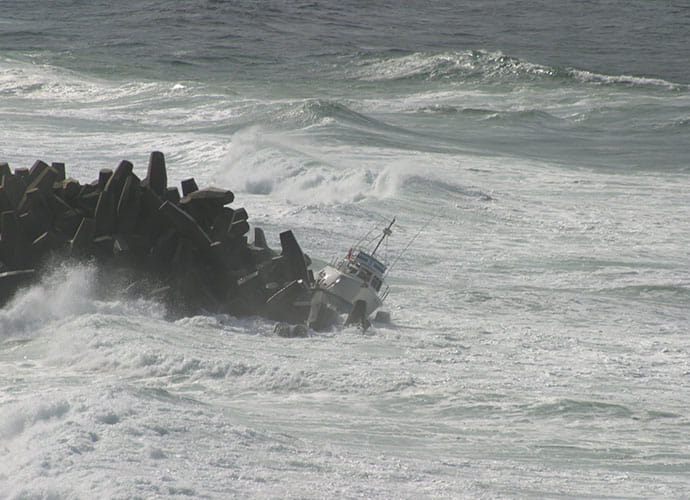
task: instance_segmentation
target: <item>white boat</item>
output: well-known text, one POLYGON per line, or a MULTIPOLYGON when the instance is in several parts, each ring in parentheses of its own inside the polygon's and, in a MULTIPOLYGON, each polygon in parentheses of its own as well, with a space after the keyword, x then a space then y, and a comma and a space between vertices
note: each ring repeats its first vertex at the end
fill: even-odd
POLYGON ((337 258, 322 268, 318 273, 316 280, 316 288, 322 290, 327 293, 331 303, 338 311, 349 315, 346 323, 361 323, 366 327, 368 322, 367 318, 380 307, 388 294, 389 288, 385 283, 385 278, 388 268, 387 263, 383 262, 378 258, 377 253, 383 243, 392 233, 391 228, 395 222, 394 218, 383 231, 381 236, 372 241, 377 241, 373 249, 367 248, 361 242, 349 249, 347 255, 343 258, 337 258))

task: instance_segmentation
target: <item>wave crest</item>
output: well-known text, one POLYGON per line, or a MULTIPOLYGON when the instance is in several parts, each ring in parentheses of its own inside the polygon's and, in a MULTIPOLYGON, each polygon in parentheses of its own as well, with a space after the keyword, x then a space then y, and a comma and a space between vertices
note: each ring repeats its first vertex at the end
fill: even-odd
POLYGON ((531 63, 506 55, 499 51, 493 51, 474 51, 446 52, 437 54, 421 53, 415 53, 398 57, 381 59, 377 58, 360 61, 358 68, 352 72, 352 76, 358 79, 372 81, 413 79, 436 80, 454 80, 489 79, 504 78, 508 76, 547 77, 562 76, 563 72, 557 68, 531 63))
POLYGON ((503 83, 507 81, 568 81, 581 84, 647 86, 675 89, 688 87, 656 78, 627 75, 605 75, 581 69, 553 66, 529 62, 516 57, 507 55, 500 51, 469 50, 456 52, 430 53, 420 52, 394 57, 368 57, 357 62, 354 69, 350 70, 348 76, 357 80, 377 82, 384 81, 416 80, 466 82, 478 81, 482 83, 503 83))

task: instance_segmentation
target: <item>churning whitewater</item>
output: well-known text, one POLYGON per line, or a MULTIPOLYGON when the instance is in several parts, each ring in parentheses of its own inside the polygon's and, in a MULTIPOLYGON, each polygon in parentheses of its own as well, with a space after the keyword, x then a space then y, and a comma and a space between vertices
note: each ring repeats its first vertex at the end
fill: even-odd
POLYGON ((358 238, 397 219, 381 257, 396 263, 386 278, 392 288, 382 307, 392 318, 368 329, 336 328, 298 340, 276 337, 271 319, 205 313, 183 317, 153 296, 132 298, 116 289, 104 297, 97 262, 53 262, 39 282, 19 290, 0 310, 0 499, 177 498, 687 498, 690 494, 690 336, 690 60, 690 10, 682 5, 616 1, 585 7, 571 2, 411 2, 365 6, 355 2, 221 2, 217 1, 29 2, 7 0, 0 3, 0 160, 14 169, 29 168, 37 160, 65 163, 69 175, 85 183, 127 158, 143 179, 151 150, 165 152, 170 186, 193 176, 200 185, 230 189, 254 227, 264 228, 271 248, 280 248, 279 233, 290 229, 313 261, 343 258, 358 238))

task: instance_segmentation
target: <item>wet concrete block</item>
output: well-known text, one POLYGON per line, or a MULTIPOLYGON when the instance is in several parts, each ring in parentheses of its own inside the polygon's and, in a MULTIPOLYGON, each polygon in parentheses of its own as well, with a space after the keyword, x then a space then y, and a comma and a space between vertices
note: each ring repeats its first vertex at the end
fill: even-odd
POLYGON ((81 214, 75 210, 68 210, 57 214, 54 220, 54 229, 55 231, 64 235, 71 240, 79 227, 83 218, 83 214, 81 214))
POLYGON ((94 212, 94 235, 99 236, 109 234, 115 229, 116 213, 115 202, 111 193, 107 191, 102 191, 98 196, 98 200, 94 212))
POLYGON ((101 191, 105 190, 106 185, 112 176, 114 172, 110 169, 104 168, 99 171, 98 184, 98 189, 101 191))
POLYGON ((197 191, 198 187, 196 182, 193 177, 185 180, 184 179, 181 183, 182 190, 183 196, 186 196, 193 192, 197 191))
POLYGON ((213 259, 213 265, 221 267, 218 268, 226 271, 232 276, 246 275, 252 271, 255 267, 248 249, 239 245, 235 245, 229 240, 222 242, 213 242, 210 247, 210 254, 213 259))
POLYGON ((143 181, 141 189, 140 198, 141 208, 144 214, 152 214, 157 213, 160 207, 165 199, 154 192, 150 187, 145 185, 143 181))
POLYGON ((377 311, 375 317, 374 316, 374 321, 380 323, 385 323, 387 324, 391 322, 391 317, 390 312, 386 311, 377 311))
POLYGON ((2 188, 13 209, 17 209, 22 200, 27 186, 22 177, 15 175, 11 176, 4 176, 2 182, 2 188))
MULTIPOLYGON (((234 196, 233 192, 229 190, 210 187, 211 188, 195 189, 184 196, 180 201, 181 205, 198 203, 200 204, 205 203, 212 207, 217 207, 219 208, 234 201, 234 196)), ((183 190, 185 189, 184 182, 188 182, 183 180, 183 190)), ((194 187, 197 185, 194 182, 194 187)))
POLYGON ((336 310, 331 306, 327 296, 323 291, 320 290, 312 294, 310 304, 309 314, 307 318, 307 324, 316 331, 324 331, 329 329, 337 323, 339 316, 336 310))
POLYGON ((157 196, 161 198, 165 197, 167 186, 167 174, 165 160, 163 153, 158 151, 155 151, 150 154, 148 167, 147 171, 147 175, 144 181, 145 185, 149 187, 157 196))
POLYGON ((254 265, 259 265, 264 262, 272 260, 277 254, 276 252, 268 247, 265 235, 261 228, 256 227, 254 230, 253 244, 246 246, 250 252, 251 258, 254 265))
POLYGON ((195 265, 194 244, 188 238, 182 237, 177 240, 177 244, 173 255, 172 262, 174 268, 171 270, 179 276, 185 275, 190 272, 195 265))
POLYGON ((0 213, 4 211, 9 211, 14 210, 14 208, 11 203, 9 199, 5 193, 4 189, 0 184, 0 213))
POLYGON ((127 160, 123 160, 119 164, 106 184, 104 191, 105 191, 111 194, 114 200, 119 200, 122 190, 127 179, 133 172, 133 164, 127 160))
POLYGON ((95 223, 93 219, 89 218, 83 218, 70 244, 70 254, 74 257, 79 258, 88 257, 91 253, 91 248, 95 230, 95 223))
POLYGON ((208 235, 189 214, 167 200, 161 206, 159 210, 162 216, 166 218, 171 225, 176 228, 180 235, 191 240, 200 249, 207 250, 212 243, 208 235))
POLYGON ((134 259, 147 253, 148 249, 145 238, 143 236, 132 234, 115 234, 113 237, 113 245, 112 249, 114 257, 130 257, 134 259))
POLYGON ((29 256, 27 250, 28 245, 23 232, 16 216, 16 212, 7 211, 0 214, 0 231, 2 235, 2 249, 3 253, 1 259, 6 265, 12 269, 21 269, 26 266, 29 256))
POLYGON ((70 178, 62 182, 62 196, 64 200, 69 202, 75 198, 80 194, 81 190, 81 186, 79 182, 74 179, 70 178))
POLYGON ((16 220, 14 211, 5 211, 0 214, 0 233, 3 241, 7 241, 11 238, 16 237, 18 234, 19 228, 16 220))
POLYGON ((62 162, 52 162, 51 164, 51 168, 53 168, 57 174, 56 182, 60 182, 66 179, 66 171, 65 164, 62 162))
POLYGON ((30 177, 31 180, 27 186, 27 190, 36 189, 38 190, 46 196, 52 192, 53 186, 57 179, 58 175, 54 168, 47 166, 35 177, 30 177))
POLYGON ((28 285, 31 281, 35 279, 35 273, 34 269, 24 269, 22 270, 16 270, 0 273, 0 304, 9 300, 20 287, 28 285))
POLYGON ((32 166, 29 170, 29 175, 28 173, 29 178, 26 183, 29 185, 37 179, 46 169, 51 168, 48 164, 40 160, 36 160, 32 166))
POLYGON ((232 223, 229 229, 228 234, 234 238, 240 238, 249 232, 250 229, 249 224, 246 220, 241 220, 232 223))
POLYGON ((169 262, 171 262, 174 257, 179 238, 175 229, 169 229, 159 236, 156 240, 150 251, 151 261, 155 266, 162 266, 169 262))
POLYGON ((32 239, 51 228, 53 224, 54 215, 42 194, 38 188, 32 188, 27 190, 19 209, 21 224, 28 237, 32 239))
POLYGON ((40 175, 30 183, 28 184, 27 189, 33 189, 35 188, 42 192, 46 197, 52 192, 54 185, 58 180, 58 172, 50 166, 42 171, 40 175))
POLYGON ((32 260, 37 263, 49 253, 58 249, 62 246, 63 240, 55 235, 52 231, 46 231, 34 239, 31 246, 32 260))
POLYGON ((14 171, 14 176, 23 179, 26 184, 28 184, 29 180, 30 171, 26 168, 16 168, 14 171))
POLYGON ((75 208, 81 209, 87 217, 91 218, 95 217, 95 213, 101 193, 94 188, 89 186, 92 189, 85 189, 89 185, 84 185, 82 188, 82 193, 75 199, 74 204, 75 208))
POLYGON ((94 183, 84 184, 80 186, 80 191, 78 196, 81 198, 91 196, 93 196, 97 198, 100 193, 97 182, 96 180, 94 183))
POLYGON ((95 256, 102 258, 107 259, 113 256, 113 252, 114 238, 110 235, 103 235, 101 236, 95 236, 91 243, 91 250, 95 256))
POLYGON ((180 200, 180 195, 179 191, 177 187, 169 187, 166 192, 165 196, 165 200, 170 202, 176 205, 179 204, 180 200))
POLYGON ((125 182, 117 207, 117 231, 123 233, 134 233, 137 227, 140 208, 140 181, 136 176, 130 175, 125 182))
POLYGON ((54 190, 51 196, 46 199, 48 206, 54 216, 56 216, 65 211, 71 210, 73 208, 62 198, 62 192, 61 188, 59 188, 54 190))
POLYGON ((240 221, 244 221, 248 220, 248 215, 246 209, 242 208, 239 208, 234 210, 233 219, 233 223, 240 221))
POLYGON ((269 249, 265 235, 263 229, 259 227, 254 227, 254 246, 260 249, 265 249, 265 250, 269 249))
POLYGON ((275 325, 274 329, 274 333, 278 336, 285 338, 292 338, 292 330, 291 326, 287 323, 283 322, 280 322, 275 325))
POLYGON ((211 226, 210 238, 214 241, 223 241, 226 239, 228 231, 232 221, 234 211, 228 207, 223 207, 216 215, 211 226))
POLYGON ((292 231, 286 231, 279 234, 282 250, 282 255, 286 257, 289 267, 289 271, 293 279, 300 279, 309 284, 309 277, 303 253, 292 231))
POLYGON ((3 177, 7 175, 12 175, 9 165, 7 162, 0 162, 0 181, 1 183, 3 177))
POLYGON ((267 317, 279 321, 285 321, 291 323, 300 323, 308 314, 308 308, 310 303, 308 299, 309 291, 301 280, 294 280, 285 285, 267 299, 265 312, 267 317), (307 308, 304 309, 296 304, 299 302, 305 302, 307 308))

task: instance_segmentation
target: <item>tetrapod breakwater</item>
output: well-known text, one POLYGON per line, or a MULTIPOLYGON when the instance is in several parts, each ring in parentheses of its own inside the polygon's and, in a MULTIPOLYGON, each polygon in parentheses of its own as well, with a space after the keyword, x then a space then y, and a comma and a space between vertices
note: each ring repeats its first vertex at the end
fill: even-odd
POLYGON ((248 215, 244 208, 232 206, 235 197, 232 191, 215 187, 199 188, 193 177, 182 181, 180 187, 168 185, 165 156, 157 151, 151 152, 145 178, 138 177, 131 162, 122 160, 115 169, 101 169, 93 182, 83 183, 66 175, 65 164, 37 161, 29 168, 10 169, 8 163, 0 163, 0 304, 6 302, 23 286, 37 280, 62 261, 95 261, 99 269, 99 287, 107 290, 156 298, 166 303, 175 314, 224 313, 238 316, 256 315, 291 323, 305 323, 309 315, 314 279, 308 267, 309 259, 302 251, 292 231, 281 232, 281 252, 269 249, 263 231, 256 227, 250 243, 248 215))

